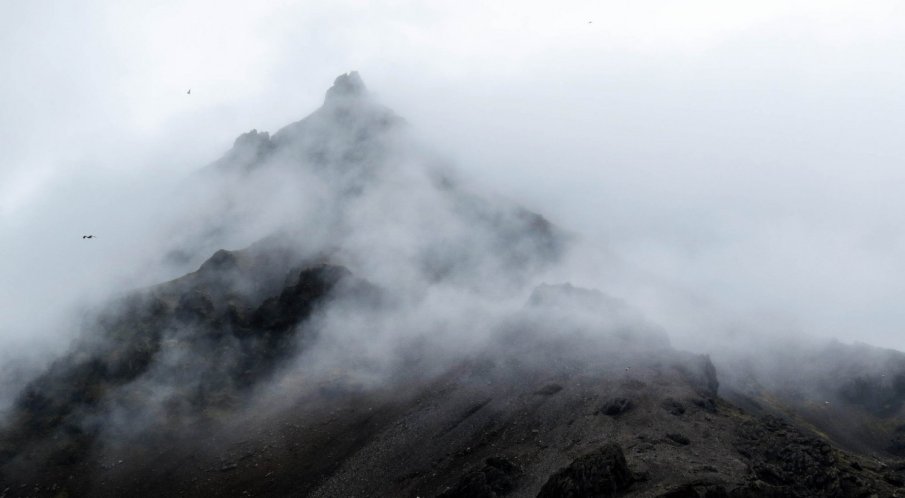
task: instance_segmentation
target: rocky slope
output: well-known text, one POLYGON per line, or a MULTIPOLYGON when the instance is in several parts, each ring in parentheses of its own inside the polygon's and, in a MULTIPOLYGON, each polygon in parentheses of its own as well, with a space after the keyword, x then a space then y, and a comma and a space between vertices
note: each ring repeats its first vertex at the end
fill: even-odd
POLYGON ((836 342, 813 342, 785 344, 783 348, 772 346, 763 348, 763 354, 772 359, 768 364, 740 361, 725 369, 729 388, 724 393, 727 398, 753 413, 770 414, 792 419, 825 435, 841 446, 852 451, 884 457, 905 457, 905 362, 905 356, 901 352, 874 347, 864 344, 847 345, 836 342))
POLYGON ((267 238, 240 251, 216 250, 196 271, 156 287, 133 291, 87 319, 82 339, 45 372, 24 386, 0 431, 0 496, 575 496, 749 497, 892 496, 905 485, 900 429, 905 365, 901 354, 841 345, 826 350, 807 348, 813 369, 793 360, 795 350, 776 351, 777 370, 758 363, 723 363, 672 348, 666 332, 621 300, 591 289, 541 283, 569 248, 570 239, 541 216, 499 200, 473 193, 444 168, 414 153, 404 140, 405 122, 371 99, 356 73, 339 76, 320 110, 272 135, 256 131, 240 136, 232 150, 204 171, 202 178, 228 178, 222 209, 198 239, 184 239, 177 251, 200 250, 243 223, 249 185, 269 174, 317 198, 315 215, 291 212, 267 238))

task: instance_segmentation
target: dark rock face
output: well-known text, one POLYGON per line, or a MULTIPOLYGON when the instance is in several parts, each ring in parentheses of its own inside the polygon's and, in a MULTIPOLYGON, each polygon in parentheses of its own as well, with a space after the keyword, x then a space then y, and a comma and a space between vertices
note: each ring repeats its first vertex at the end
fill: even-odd
POLYGON ((905 487, 905 475, 899 472, 888 472, 883 475, 884 480, 888 483, 898 488, 905 487))
POLYGON ((510 494, 515 489, 517 479, 521 471, 516 465, 504 458, 498 457, 491 457, 486 460, 484 466, 480 469, 470 472, 463 476, 455 486, 439 495, 443 498, 493 498, 510 494))
POLYGON ((666 438, 676 444, 683 446, 689 445, 690 441, 688 437, 682 434, 678 433, 667 433, 666 438))
POLYGON ((332 87, 327 92, 325 99, 326 103, 340 99, 357 98, 365 96, 366 89, 363 81, 357 71, 352 72, 340 75, 336 78, 332 87))
POLYGON ((731 496, 723 485, 712 483, 703 480, 689 483, 683 484, 671 490, 657 496, 657 498, 728 498, 731 496))
POLYGON ((268 132, 258 132, 255 128, 236 138, 232 147, 220 160, 215 163, 215 167, 236 172, 247 172, 261 162, 268 158, 270 154, 274 151, 275 147, 268 132))
POLYGON ((894 415, 900 411, 905 401, 905 371, 899 371, 905 367, 897 365, 890 369, 889 379, 885 375, 879 376, 857 375, 843 380, 839 383, 837 393, 841 399, 856 406, 859 406, 880 417, 886 417, 894 415))
POLYGON ((686 410, 684 406, 681 402, 676 400, 672 398, 666 398, 661 404, 664 410, 673 415, 678 416, 684 414, 686 410))
POLYGON ((715 413, 717 410, 717 406, 715 402, 712 398, 708 397, 702 397, 700 398, 695 398, 691 400, 692 404, 697 407, 707 412, 711 413, 715 413))
POLYGON ((852 473, 838 461, 836 451, 826 442, 805 434, 779 418, 768 416, 761 419, 741 424, 738 429, 737 447, 739 452, 751 460, 752 475, 749 484, 744 487, 748 496, 777 496, 800 497, 825 496, 829 497, 860 496, 864 493, 869 494, 869 488, 863 480, 852 473))
POLYGON ((566 467, 560 470, 550 477, 539 493, 537 498, 574 498, 595 496, 600 497, 619 496, 631 486, 635 479, 627 464, 621 448, 615 444, 607 444, 596 451, 578 458, 566 467))
MULTIPOLYGON (((714 413, 689 405, 680 417, 663 410, 663 399, 694 399, 695 389, 660 358, 634 358, 630 375, 610 361, 582 365, 574 355, 559 361, 514 363, 539 348, 532 342, 517 350, 451 366, 440 377, 424 378, 416 362, 402 378, 406 381, 376 390, 362 390, 342 381, 297 386, 304 394, 284 411, 261 415, 224 429, 207 431, 203 425, 179 434, 186 446, 174 446, 171 437, 157 442, 139 439, 110 454, 94 454, 95 436, 82 425, 72 424, 65 433, 52 418, 31 418, 39 434, 67 434, 64 445, 54 441, 53 459, 43 459, 35 447, 26 453, 44 466, 14 474, 3 483, 24 491, 6 496, 55 496, 44 483, 66 490, 70 496, 232 496, 247 490, 252 496, 535 496, 733 496, 891 496, 903 473, 896 464, 855 457, 829 447, 826 442, 782 421, 755 419, 717 398, 714 413), (618 417, 597 416, 601 403, 625 391, 633 392, 633 408, 618 417), (538 386, 562 386, 555 394, 537 394, 538 386), (42 492, 32 492, 35 481, 42 484, 42 492), (121 458, 126 464, 109 467, 121 458), (674 441, 686 437, 689 445, 674 441)), ((77 406, 83 411, 111 397, 116 385, 107 380, 104 389, 82 391, 77 406)), ((44 390, 30 400, 32 414, 51 413, 51 407, 69 403, 44 390)), ((96 362, 83 371, 68 370, 73 382, 96 383, 103 364, 96 362)), ((220 410, 228 406, 216 400, 217 392, 210 392, 197 403, 220 410)), ((224 421, 206 417, 203 422, 215 427, 224 421)), ((339 292, 350 277, 346 276, 330 292, 339 292)))
POLYGON ((338 284, 345 279, 351 278, 351 272, 343 267, 328 265, 318 265, 301 271, 295 284, 284 288, 278 297, 267 298, 252 315, 248 330, 243 333, 248 335, 257 333, 261 330, 276 331, 282 331, 297 324, 302 318, 310 315, 319 299, 327 294, 338 284))
POLYGON ((901 457, 905 457, 905 426, 900 426, 895 429, 892 437, 890 438, 889 443, 885 450, 892 454, 901 457))
POLYGON ((727 390, 724 394, 729 400, 756 413, 784 416, 793 413, 797 420, 816 429, 844 448, 861 453, 898 457, 905 456, 897 442, 898 434, 896 430, 905 416, 905 353, 871 346, 862 343, 848 344, 831 341, 803 339, 799 342, 761 345, 759 357, 771 359, 767 363, 746 361, 718 364, 727 390))
POLYGON ((102 417, 109 404, 142 412, 144 401, 129 394, 132 388, 141 390, 146 378, 157 377, 150 368, 177 349, 188 363, 171 365, 174 370, 168 377, 153 381, 167 384, 191 405, 180 412, 214 406, 226 407, 243 390, 263 380, 293 351, 297 329, 338 286, 343 286, 344 295, 373 292, 370 288, 354 280, 346 268, 328 265, 317 265, 303 269, 294 283, 283 289, 279 296, 266 299, 259 305, 233 297, 233 306, 220 309, 210 297, 206 272, 228 270, 235 266, 235 256, 221 250, 199 269, 200 278, 174 282, 146 295, 135 296, 113 315, 101 319, 99 323, 107 340, 99 345, 88 344, 54 364, 48 372, 23 389, 12 415, 12 422, 0 435, 0 466, 13 465, 5 470, 28 475, 21 465, 23 455, 50 462, 77 461, 86 456, 100 428, 87 423, 94 417, 102 417))
POLYGON ((703 396, 717 396, 719 385, 716 369, 709 356, 710 355, 698 355, 698 361, 693 364, 685 364, 680 370, 686 377, 697 389, 703 396))
POLYGON ((632 408, 632 401, 623 397, 617 397, 607 400, 601 408, 600 413, 610 416, 618 416, 624 414, 632 408))

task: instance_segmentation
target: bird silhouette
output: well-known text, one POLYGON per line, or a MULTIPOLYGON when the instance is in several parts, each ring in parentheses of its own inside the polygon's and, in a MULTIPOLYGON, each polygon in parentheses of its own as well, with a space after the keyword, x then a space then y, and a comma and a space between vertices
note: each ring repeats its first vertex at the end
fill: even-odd
POLYGON ((97 238, 93 235, 83 235, 82 238, 84 239, 88 239, 97 238))
POLYGON ((191 93, 191 89, 188 89, 187 94, 190 95, 191 93))

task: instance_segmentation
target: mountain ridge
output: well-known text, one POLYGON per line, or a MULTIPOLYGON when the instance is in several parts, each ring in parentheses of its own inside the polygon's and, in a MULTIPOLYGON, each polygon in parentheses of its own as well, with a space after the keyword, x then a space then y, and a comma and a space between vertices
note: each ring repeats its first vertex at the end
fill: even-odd
POLYGON ((666 329, 618 297, 568 284, 547 284, 574 242, 540 214, 467 191, 405 145, 403 119, 373 101, 358 73, 337 76, 320 109, 272 134, 253 130, 238 137, 231 150, 204 171, 223 180, 224 207, 187 251, 219 245, 219 236, 243 224, 243 213, 266 204, 270 191, 258 197, 247 194, 261 177, 315 199, 313 216, 289 210, 264 238, 240 250, 217 249, 184 276, 135 292, 94 312, 81 342, 25 386, 0 430, 0 485, 4 496, 663 496, 893 496, 905 483, 905 464, 898 459, 899 421, 905 397, 897 379, 905 378, 905 355, 889 352, 881 370, 865 368, 876 352, 846 346, 810 351, 813 370, 793 361, 800 352, 779 347, 772 357, 782 369, 728 362, 673 348, 666 329), (809 404, 831 395, 835 418, 818 415, 809 404), (831 377, 840 357, 847 360, 844 380, 831 377))

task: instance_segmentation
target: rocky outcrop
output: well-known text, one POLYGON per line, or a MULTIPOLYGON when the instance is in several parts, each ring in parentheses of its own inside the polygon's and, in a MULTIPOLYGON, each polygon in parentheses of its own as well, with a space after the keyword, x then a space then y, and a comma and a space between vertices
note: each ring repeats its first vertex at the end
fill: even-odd
POLYGON ((519 475, 521 471, 516 465, 504 458, 492 457, 487 459, 481 468, 468 473, 461 478, 456 485, 440 494, 439 498, 494 498, 509 495, 515 489, 519 475))
POLYGON ((595 451, 578 458, 566 467, 558 471, 550 477, 541 489, 538 498, 577 498, 593 496, 598 497, 611 497, 620 496, 627 491, 635 479, 627 464, 621 448, 616 444, 608 444, 595 451))
POLYGON ((686 362, 678 367, 680 371, 696 388, 703 396, 714 397, 718 394, 719 384, 716 369, 709 356, 710 355, 697 355, 693 361, 686 362))
POLYGON ((723 394, 734 403, 754 413, 793 418, 799 423, 813 427, 844 448, 858 452, 900 457, 904 455, 900 428, 905 417, 905 353, 866 345, 802 339, 803 343, 784 343, 779 341, 758 350, 759 361, 724 362, 718 365, 725 388, 723 394))
POLYGON ((744 496, 786 496, 796 498, 819 496, 833 497, 865 496, 879 491, 873 483, 858 474, 855 467, 841 463, 837 452, 828 442, 806 434, 779 418, 767 416, 757 420, 746 421, 738 426, 737 450, 750 461, 751 474, 748 482, 742 488, 744 496))
POLYGON ((213 168, 225 171, 246 173, 266 160, 275 149, 275 145, 272 141, 268 132, 259 132, 255 129, 236 137, 232 148, 219 160, 212 165, 213 168))
POLYGON ((365 96, 367 91, 364 83, 357 71, 353 71, 340 75, 336 78, 332 87, 327 92, 325 98, 325 104, 338 102, 344 100, 361 98, 365 96))
POLYGON ((327 92, 322 106, 306 118, 286 126, 272 135, 271 141, 276 149, 275 161, 282 164, 296 165, 316 173, 341 192, 352 195, 367 187, 379 173, 384 173, 393 152, 393 143, 404 121, 391 110, 377 103, 370 98, 361 79, 355 71, 338 77, 327 92))
MULTIPOLYGON (((104 417, 112 405, 135 413, 157 408, 145 405, 153 401, 134 396, 131 391, 148 389, 150 382, 171 393, 172 400, 189 411, 171 412, 171 416, 187 416, 211 406, 226 406, 246 389, 267 378, 294 350, 294 345, 307 331, 301 326, 326 299, 376 294, 376 289, 356 279, 344 267, 320 264, 301 269, 296 280, 279 294, 257 303, 255 299, 242 298, 224 288, 210 289, 210 272, 236 269, 236 257, 223 250, 204 263, 195 278, 183 279, 128 298, 118 311, 98 321, 104 340, 82 344, 23 389, 7 426, 0 433, 0 469, 8 475, 26 475, 40 468, 24 469, 25 461, 34 460, 41 462, 77 461, 87 455, 100 428, 89 422, 93 417, 104 417), (221 297, 231 295, 230 307, 212 301, 211 294, 221 297), (165 378, 154 372, 163 363, 170 370, 165 378)), ((216 280, 216 284, 227 285, 225 280, 216 280)), ((243 286, 238 280, 231 285, 243 286)))
POLYGON ((632 408, 632 403, 629 399, 622 397, 616 397, 608 400, 604 403, 600 410, 600 413, 610 416, 617 416, 627 412, 632 408))

